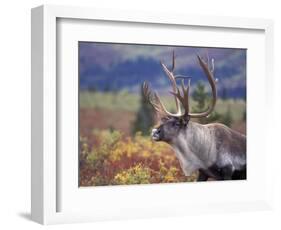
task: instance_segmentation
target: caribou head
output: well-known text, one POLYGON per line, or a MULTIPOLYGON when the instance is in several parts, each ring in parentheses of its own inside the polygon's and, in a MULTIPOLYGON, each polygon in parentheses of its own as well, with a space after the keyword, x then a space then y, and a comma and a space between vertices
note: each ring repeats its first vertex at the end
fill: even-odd
POLYGON ((199 113, 192 113, 190 110, 189 101, 190 79, 189 77, 187 86, 185 86, 184 79, 187 78, 180 75, 174 75, 175 63, 175 56, 173 52, 172 67, 170 71, 161 61, 162 68, 168 77, 172 85, 172 91, 170 92, 173 96, 175 100, 176 109, 176 113, 172 113, 167 110, 161 100, 157 92, 151 92, 151 91, 146 81, 143 84, 143 92, 147 100, 153 107, 160 117, 161 122, 159 126, 153 129, 151 135, 153 140, 158 141, 164 141, 169 143, 179 135, 180 131, 187 128, 190 118, 196 118, 207 117, 214 109, 216 102, 217 98, 216 81, 213 76, 214 66, 214 61, 212 61, 212 69, 210 69, 207 63, 199 56, 197 56, 200 65, 206 75, 211 87, 213 100, 211 104, 206 111, 199 113), (176 82, 179 78, 181 81, 181 87, 178 87, 176 82))

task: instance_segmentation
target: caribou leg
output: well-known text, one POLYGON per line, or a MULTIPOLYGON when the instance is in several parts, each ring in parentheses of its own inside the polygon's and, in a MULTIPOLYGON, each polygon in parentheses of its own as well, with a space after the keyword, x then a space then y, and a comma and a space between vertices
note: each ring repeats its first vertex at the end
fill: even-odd
POLYGON ((221 169, 221 174, 222 180, 230 180, 232 179, 233 171, 231 166, 226 166, 221 169))
POLYGON ((232 180, 245 180, 246 178, 246 168, 242 170, 238 170, 234 171, 234 172, 232 176, 232 180))
POLYGON ((204 171, 204 170, 199 169, 199 175, 197 179, 197 181, 207 181, 209 177, 204 171))

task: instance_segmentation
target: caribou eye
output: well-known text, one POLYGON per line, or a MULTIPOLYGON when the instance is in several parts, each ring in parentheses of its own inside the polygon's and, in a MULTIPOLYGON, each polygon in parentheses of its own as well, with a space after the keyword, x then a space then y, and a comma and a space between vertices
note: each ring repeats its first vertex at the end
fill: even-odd
POLYGON ((174 126, 179 127, 185 127, 188 123, 189 122, 184 119, 180 119, 176 121, 175 120, 174 126))
POLYGON ((176 121, 174 124, 174 126, 180 127, 182 124, 182 122, 180 121, 176 121))

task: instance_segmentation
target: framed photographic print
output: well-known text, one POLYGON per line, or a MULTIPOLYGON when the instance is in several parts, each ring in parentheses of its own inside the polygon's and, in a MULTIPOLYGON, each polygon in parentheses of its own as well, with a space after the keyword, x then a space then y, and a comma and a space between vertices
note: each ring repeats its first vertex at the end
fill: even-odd
POLYGON ((183 215, 196 213, 266 209, 271 207, 271 138, 267 135, 274 126, 266 114, 261 112, 261 108, 272 109, 274 104, 271 87, 274 82, 272 67, 273 49, 272 33, 273 25, 270 20, 196 16, 117 11, 57 6, 43 6, 32 9, 32 219, 43 224, 161 216, 183 215), (259 123, 259 132, 255 131, 257 121, 268 121, 259 123))

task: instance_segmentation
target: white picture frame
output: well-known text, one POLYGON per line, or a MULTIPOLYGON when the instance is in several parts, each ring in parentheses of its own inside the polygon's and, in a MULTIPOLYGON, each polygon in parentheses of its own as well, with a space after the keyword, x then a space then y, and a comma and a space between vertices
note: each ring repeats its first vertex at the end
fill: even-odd
MULTIPOLYGON (((254 45, 249 48, 250 42, 244 43, 233 35, 233 42, 224 44, 231 46, 246 44, 244 48, 260 50, 249 55, 249 77, 246 84, 251 85, 251 89, 247 96, 252 106, 248 117, 250 121, 246 130, 250 131, 254 124, 254 120, 263 119, 267 121, 260 129, 265 133, 269 134, 274 127, 271 119, 264 114, 253 117, 260 105, 254 101, 255 94, 260 99, 267 110, 272 110, 275 102, 272 90, 274 82, 273 71, 273 24, 272 20, 222 17, 198 16, 163 14, 153 12, 134 12, 107 10, 73 7, 45 5, 32 9, 32 164, 31 211, 33 220, 42 224, 51 224, 116 219, 180 215, 195 213, 235 211, 268 209, 272 207, 272 187, 271 164, 272 156, 271 141, 273 141, 269 135, 254 134, 247 138, 247 148, 250 147, 249 151, 257 152, 257 160, 249 157, 250 173, 250 179, 240 183, 194 183, 188 187, 181 184, 171 184, 163 186, 156 185, 120 186, 116 188, 108 187, 91 189, 82 191, 67 185, 64 181, 71 181, 71 173, 61 170, 61 164, 64 164, 63 169, 70 168, 76 159, 71 155, 69 162, 57 154, 59 150, 58 136, 59 124, 58 114, 61 109, 68 109, 62 106, 63 100, 58 102, 61 89, 56 75, 60 74, 59 66, 64 64, 58 57, 65 50, 59 50, 58 41, 67 43, 68 40, 59 40, 60 29, 65 30, 60 26, 61 20, 68 20, 68 24, 79 20, 91 22, 100 21, 114 28, 114 22, 139 26, 148 25, 152 28, 162 27, 179 28, 191 27, 202 30, 239 31, 239 33, 252 34, 248 39, 254 45), (260 184, 252 183, 251 170, 258 166, 264 163, 262 178, 260 184), (109 198, 110 202, 103 202, 82 200, 92 194, 99 195, 100 200, 109 198), (230 198, 226 195, 217 195, 218 190, 226 192, 237 190, 238 196, 230 198), (153 193, 158 195, 149 200, 150 206, 147 206, 142 197, 153 193), (181 199, 187 192, 195 196, 190 200, 186 201, 181 199), (200 197, 200 193, 207 190, 211 196, 200 197), (134 208, 132 201, 134 197, 138 197, 139 202, 134 208), (119 203, 113 199, 113 194, 118 194, 119 203), (175 199, 168 199, 164 195, 179 197, 175 199), (251 192, 263 187, 253 195, 251 200, 251 192), (259 67, 254 71, 254 63, 259 63, 259 67), (257 74, 258 83, 252 76, 257 74), (161 200, 165 200, 165 204, 161 204, 161 200), (64 204, 62 209, 61 204, 63 199, 64 204), (257 58, 254 54, 260 54, 257 58), (254 46, 256 39, 256 49, 254 46), (262 137, 264 141, 260 141, 262 137)), ((74 104, 77 93, 70 82, 69 84, 64 84, 64 91, 74 98, 74 104)), ((215 46, 223 40, 219 38, 207 45, 215 46)), ((129 35, 126 42, 135 41, 129 35)), ((83 28, 78 22, 75 29, 83 28)), ((99 38, 106 39, 107 33, 99 38)), ((217 39, 215 34, 209 36, 217 39)), ((87 38, 90 32, 85 32, 87 38)), ((78 172, 73 168, 74 174, 78 172)), ((113 41, 111 36, 108 41, 113 41)), ((172 40, 167 40, 168 45, 172 40)), ((75 72, 75 68, 70 70, 75 72)), ((74 54, 70 52, 70 56, 74 54)))

